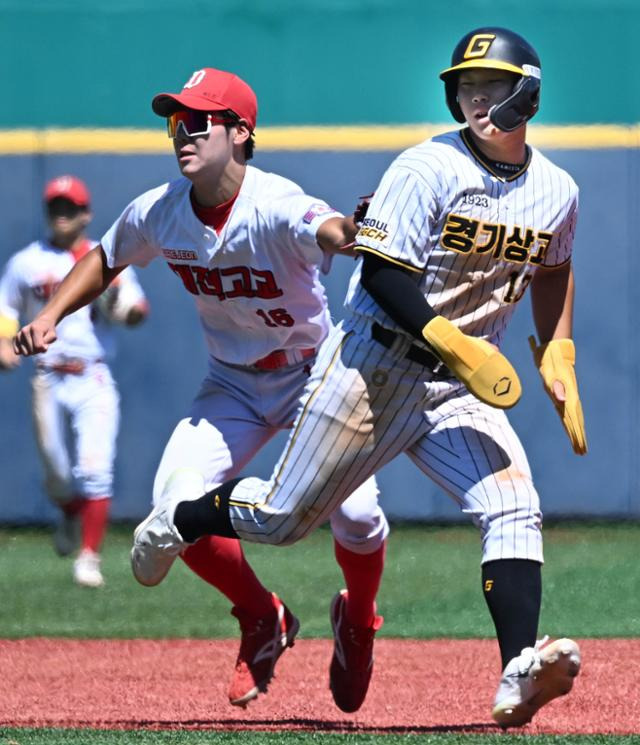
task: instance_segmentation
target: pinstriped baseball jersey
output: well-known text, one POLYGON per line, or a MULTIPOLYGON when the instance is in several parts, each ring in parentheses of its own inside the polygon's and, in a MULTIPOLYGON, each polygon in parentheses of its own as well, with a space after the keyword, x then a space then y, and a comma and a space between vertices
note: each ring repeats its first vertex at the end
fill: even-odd
MULTIPOLYGON (((403 152, 388 169, 375 193, 356 241, 363 251, 370 251, 416 272, 427 302, 440 314, 454 323, 464 332, 499 344, 517 303, 523 296, 538 266, 557 266, 570 259, 577 215, 578 189, 570 175, 552 163, 537 150, 530 148, 528 162, 506 180, 492 174, 486 160, 472 144, 466 130, 436 137, 403 152)), ((355 313, 377 321, 387 327, 401 331, 360 285, 360 264, 350 282, 346 305, 355 313)))
POLYGON ((101 241, 110 266, 129 264, 144 266, 157 256, 163 257, 187 290, 194 296, 210 354, 217 359, 230 364, 249 365, 271 353, 274 349, 297 350, 315 348, 326 335, 331 323, 325 293, 319 278, 319 268, 326 264, 326 257, 316 240, 317 229, 327 219, 341 214, 321 200, 305 194, 298 185, 282 177, 247 166, 241 189, 228 219, 219 235, 195 216, 190 200, 191 181, 182 178, 141 195, 129 205, 101 241))

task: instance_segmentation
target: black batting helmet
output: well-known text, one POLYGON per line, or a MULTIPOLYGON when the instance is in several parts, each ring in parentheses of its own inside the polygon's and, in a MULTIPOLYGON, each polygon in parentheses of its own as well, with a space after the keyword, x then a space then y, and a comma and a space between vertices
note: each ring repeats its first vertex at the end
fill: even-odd
POLYGON ((530 119, 538 111, 541 74, 540 61, 536 52, 526 40, 514 32, 501 27, 482 27, 467 33, 459 42, 453 51, 451 65, 440 73, 440 78, 444 81, 447 105, 456 121, 463 123, 465 119, 457 99, 457 86, 459 73, 465 69, 476 68, 498 69, 514 73, 519 76, 510 95, 502 102, 492 107, 489 112, 489 118, 495 126, 504 131, 512 131, 530 119))

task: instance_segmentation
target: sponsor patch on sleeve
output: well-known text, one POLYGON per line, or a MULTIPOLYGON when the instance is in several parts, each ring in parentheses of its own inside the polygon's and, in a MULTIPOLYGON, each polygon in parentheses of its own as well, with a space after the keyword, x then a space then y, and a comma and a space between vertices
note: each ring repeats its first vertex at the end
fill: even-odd
POLYGON ((389 234, 389 229, 387 223, 370 217, 365 217, 362 222, 362 225, 356 237, 357 238, 361 238, 363 237, 370 238, 381 243, 385 241, 389 234))
POLYGON ((322 215, 337 212, 334 208, 322 203, 317 203, 312 205, 308 210, 303 217, 303 223, 309 224, 316 218, 322 215))

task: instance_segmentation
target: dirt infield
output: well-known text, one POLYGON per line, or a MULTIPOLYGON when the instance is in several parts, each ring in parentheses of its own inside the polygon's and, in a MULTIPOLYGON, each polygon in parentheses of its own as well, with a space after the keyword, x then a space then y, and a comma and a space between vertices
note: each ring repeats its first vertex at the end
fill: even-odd
MULTIPOLYGON (((359 712, 349 716, 336 709, 327 686, 327 672, 332 646, 328 640, 300 640, 282 658, 269 692, 244 710, 229 706, 225 693, 236 652, 236 642, 181 640, 84 641, 52 639, 0 640, 0 726, 71 727, 229 730, 237 729, 389 732, 393 733, 490 732, 497 730, 489 716, 497 679, 497 655, 495 641, 419 641, 378 639, 375 670, 368 698, 359 712)), ((623 734, 640 732, 640 640, 583 640, 583 669, 570 695, 550 703, 523 732, 530 733, 600 733, 623 734)))

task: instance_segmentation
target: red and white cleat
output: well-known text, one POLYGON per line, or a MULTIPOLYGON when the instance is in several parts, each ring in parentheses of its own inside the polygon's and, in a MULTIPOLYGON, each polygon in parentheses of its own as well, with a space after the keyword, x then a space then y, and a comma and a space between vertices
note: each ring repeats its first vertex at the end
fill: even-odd
POLYGON ((229 700, 232 705, 244 707, 261 693, 266 693, 268 685, 274 676, 275 665, 286 649, 293 646, 300 625, 298 620, 273 592, 274 613, 262 618, 253 617, 234 607, 231 612, 239 620, 241 631, 241 643, 228 694, 229 700))
POLYGON ((364 701, 367 693, 373 669, 373 648, 375 633, 381 628, 383 621, 382 616, 376 616, 371 627, 361 627, 350 624, 346 616, 346 607, 348 595, 346 590, 342 590, 333 597, 330 612, 330 616, 334 640, 334 649, 330 667, 330 688, 336 705, 344 712, 352 713, 358 710, 364 701))

